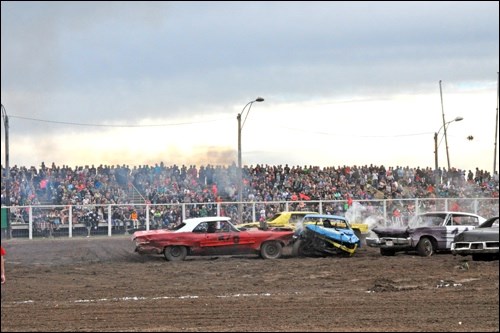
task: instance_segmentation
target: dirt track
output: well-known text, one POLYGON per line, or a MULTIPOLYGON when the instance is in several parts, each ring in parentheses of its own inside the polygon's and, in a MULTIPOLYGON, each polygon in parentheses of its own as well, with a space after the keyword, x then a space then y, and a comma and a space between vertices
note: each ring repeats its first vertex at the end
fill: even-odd
POLYGON ((2 287, 1 331, 8 331, 443 331, 499 331, 499 262, 472 262, 469 257, 455 257, 450 254, 441 254, 428 258, 402 253, 392 257, 381 257, 376 249, 363 247, 352 258, 293 258, 288 255, 278 260, 265 260, 252 256, 212 257, 194 258, 178 263, 167 262, 160 256, 143 256, 133 253, 133 245, 129 237, 74 239, 10 240, 1 242, 7 251, 7 284, 2 287), (468 270, 464 264, 464 259, 468 261, 468 270))

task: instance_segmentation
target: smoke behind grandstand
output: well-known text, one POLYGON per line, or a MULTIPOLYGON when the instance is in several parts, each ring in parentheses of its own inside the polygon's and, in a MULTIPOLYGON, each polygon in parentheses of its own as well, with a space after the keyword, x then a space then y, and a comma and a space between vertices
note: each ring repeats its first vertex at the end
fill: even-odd
POLYGON ((116 164, 143 165, 163 161, 167 164, 237 164, 237 113, 249 114, 241 130, 243 164, 346 165, 434 166, 434 133, 440 130, 438 155, 440 167, 447 167, 446 144, 442 137, 443 111, 447 122, 462 116, 464 121, 450 123, 447 129, 450 166, 465 169, 493 169, 499 54, 499 2, 130 2, 9 2, 1 2, 1 97, 10 122, 9 133, 10 164, 26 166, 55 163, 59 165, 116 164), (251 109, 243 107, 259 96, 266 101, 253 103, 251 109), (439 80, 442 80, 443 105, 440 96, 439 80))

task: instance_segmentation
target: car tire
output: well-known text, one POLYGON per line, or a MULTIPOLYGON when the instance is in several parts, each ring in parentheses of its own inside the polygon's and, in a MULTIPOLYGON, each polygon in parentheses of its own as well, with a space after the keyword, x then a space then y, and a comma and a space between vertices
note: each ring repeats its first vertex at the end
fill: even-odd
POLYGON ((298 239, 293 245, 292 250, 292 255, 295 257, 304 257, 311 256, 314 254, 314 250, 311 246, 310 242, 307 241, 302 239, 298 239))
POLYGON ((261 247, 260 253, 262 258, 267 259, 276 259, 281 257, 282 253, 282 244, 277 241, 269 241, 262 244, 261 247))
POLYGON ((434 251, 434 246, 430 238, 426 237, 422 237, 424 238, 421 238, 417 245, 417 251, 420 256, 428 257, 433 255, 434 251))
POLYGON ((380 249, 380 254, 383 256, 393 256, 395 255, 395 251, 391 249, 381 248, 380 249))
POLYGON ((185 259, 187 255, 187 248, 183 246, 169 246, 164 249, 164 256, 167 261, 181 261, 185 259))

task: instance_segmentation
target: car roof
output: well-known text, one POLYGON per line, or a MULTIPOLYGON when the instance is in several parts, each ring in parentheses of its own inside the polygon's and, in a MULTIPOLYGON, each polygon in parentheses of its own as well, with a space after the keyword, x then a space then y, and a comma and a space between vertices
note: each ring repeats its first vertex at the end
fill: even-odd
POLYGON ((441 215, 439 214, 447 215, 451 214, 456 215, 471 216, 476 217, 478 218, 480 223, 485 221, 487 219, 475 213, 464 212, 458 211, 436 211, 434 212, 429 212, 421 213, 417 214, 417 216, 436 215, 441 215))
POLYGON ((212 222, 225 221, 232 222, 230 221, 230 217, 220 216, 211 216, 209 217, 203 217, 189 218, 184 220, 183 223, 184 224, 181 228, 174 231, 174 232, 178 233, 183 232, 190 232, 197 226, 201 223, 204 222, 212 222))
POLYGON ((430 211, 428 212, 419 213, 418 215, 422 215, 439 214, 459 214, 475 216, 480 216, 474 213, 465 212, 457 211, 430 211))
POLYGON ((326 219, 341 220, 347 220, 345 217, 336 215, 322 214, 308 214, 304 216, 304 220, 306 218, 310 218, 310 217, 326 219))
POLYGON ((208 217, 203 217, 189 218, 184 220, 183 223, 190 224, 194 223, 197 224, 201 222, 205 222, 224 221, 230 221, 230 217, 220 216, 212 216, 208 217))
POLYGON ((283 211, 275 214, 306 214, 304 215, 311 214, 317 214, 317 212, 311 211, 283 211))

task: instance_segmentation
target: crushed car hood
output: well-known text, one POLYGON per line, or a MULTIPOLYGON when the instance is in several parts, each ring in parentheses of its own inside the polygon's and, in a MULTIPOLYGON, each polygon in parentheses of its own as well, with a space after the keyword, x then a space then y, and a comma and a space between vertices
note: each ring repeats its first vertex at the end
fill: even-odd
POLYGON ((359 243, 359 239, 352 230, 344 229, 325 228, 320 226, 314 225, 306 225, 307 229, 327 237, 331 239, 339 242, 348 243, 354 244, 359 243))
POLYGON ((400 228, 394 227, 376 227, 371 230, 379 237, 398 237, 405 238, 409 236, 408 228, 404 227, 398 227, 400 228))

